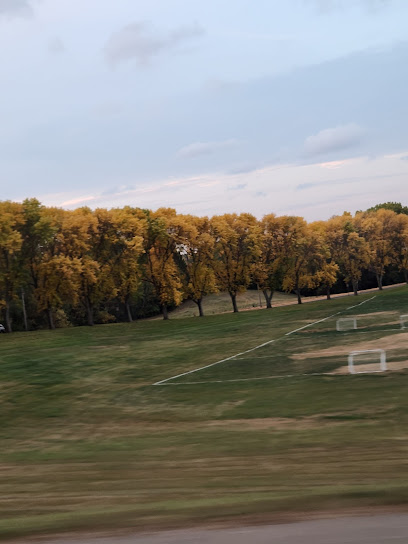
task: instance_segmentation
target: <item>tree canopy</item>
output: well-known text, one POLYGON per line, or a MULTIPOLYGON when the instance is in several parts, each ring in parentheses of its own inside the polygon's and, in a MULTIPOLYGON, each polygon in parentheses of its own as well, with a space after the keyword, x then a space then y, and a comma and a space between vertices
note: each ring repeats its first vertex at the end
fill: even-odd
POLYGON ((301 217, 269 214, 259 220, 249 213, 217 215, 211 218, 180 214, 169 208, 161 208, 155 211, 130 207, 92 210, 86 207, 70 210, 43 206, 37 199, 28 199, 21 203, 0 201, 0 305, 7 331, 11 332, 15 328, 32 328, 101 323, 149 316, 161 312, 166 320, 169 310, 187 299, 194 301, 201 317, 205 311, 203 300, 206 295, 219 291, 229 292, 233 311, 238 312, 237 295, 252 285, 264 293, 267 308, 272 308, 273 293, 278 290, 296 293, 300 304, 303 294, 312 290, 326 293, 328 299, 333 288, 342 289, 350 286, 357 296, 361 279, 370 274, 381 290, 388 273, 393 281, 401 276, 408 282, 408 219, 407 208, 398 203, 387 203, 353 215, 347 212, 324 221, 308 223, 301 217))

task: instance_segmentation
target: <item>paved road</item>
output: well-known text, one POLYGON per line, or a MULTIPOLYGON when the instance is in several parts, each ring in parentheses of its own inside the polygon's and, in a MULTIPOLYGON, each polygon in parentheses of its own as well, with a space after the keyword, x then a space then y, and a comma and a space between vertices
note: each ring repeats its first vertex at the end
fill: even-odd
POLYGON ((267 526, 218 529, 194 529, 143 535, 139 534, 114 537, 47 540, 47 544, 399 544, 408 543, 408 514, 394 514, 375 516, 341 518, 267 526))

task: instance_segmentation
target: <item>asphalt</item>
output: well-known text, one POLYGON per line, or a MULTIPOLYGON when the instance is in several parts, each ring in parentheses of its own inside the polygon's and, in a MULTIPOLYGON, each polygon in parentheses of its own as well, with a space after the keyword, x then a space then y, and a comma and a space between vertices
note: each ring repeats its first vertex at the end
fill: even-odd
POLYGON ((134 534, 96 538, 90 537, 83 537, 64 539, 46 539, 46 544, 391 544, 408 543, 408 514, 388 514, 374 516, 339 518, 264 526, 214 529, 193 529, 163 532, 155 534, 134 534))

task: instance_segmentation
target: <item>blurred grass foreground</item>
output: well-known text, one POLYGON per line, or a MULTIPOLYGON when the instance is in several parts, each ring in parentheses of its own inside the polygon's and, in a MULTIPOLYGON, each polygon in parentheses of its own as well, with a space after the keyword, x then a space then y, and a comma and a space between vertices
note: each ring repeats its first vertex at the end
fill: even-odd
POLYGON ((0 534, 2 538, 78 529, 165 527, 245 516, 263 516, 273 514, 379 505, 399 505, 408 503, 408 415, 407 330, 399 328, 399 315, 408 313, 408 287, 402 287, 378 293, 295 306, 205 317, 106 325, 6 335, 0 337, 1 450, 0 455, 0 534), (385 347, 392 372, 352 375, 342 371, 347 365, 347 354, 354 349, 377 349, 385 347), (342 332, 335 331, 337 317, 357 316, 358 329, 342 332), (268 342, 265 346, 213 366, 208 365, 268 342), (172 377, 201 367, 207 368, 176 378, 172 377))

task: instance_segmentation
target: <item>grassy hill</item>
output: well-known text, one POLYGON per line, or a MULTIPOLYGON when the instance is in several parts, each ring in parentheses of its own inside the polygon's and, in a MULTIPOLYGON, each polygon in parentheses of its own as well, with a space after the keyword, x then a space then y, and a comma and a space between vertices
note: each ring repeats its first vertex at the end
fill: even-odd
MULTIPOLYGON (((203 307, 206 316, 230 312, 232 311, 232 305, 230 297, 228 293, 221 292, 206 296, 203 300, 203 307)), ((237 305, 240 310, 247 310, 257 308, 265 308, 266 304, 263 294, 255 290, 248 290, 237 295, 237 305)), ((186 301, 177 308, 171 313, 171 318, 177 318, 198 317, 198 312, 197 305, 192 301, 186 301)), ((296 295, 278 292, 274 294, 272 302, 273 305, 279 306, 283 304, 297 301, 296 295)))
POLYGON ((167 321, 148 321, 6 335, 0 336, 0 490, 0 537, 78 529, 172 526, 246 516, 255 521, 301 512, 408 503, 407 435, 408 413, 407 332, 399 329, 398 314, 408 314, 408 287, 383 292, 352 297, 272 309, 167 321), (350 350, 384 346, 396 372, 354 375, 342 374, 350 350), (334 331, 337 317, 358 316, 359 330, 340 333, 334 331), (174 376, 202 367, 208 367, 180 378, 174 376), (217 365, 219 360, 241 354, 217 365), (172 377, 163 385, 152 385, 172 377), (243 353, 267 342, 263 347, 243 353))

